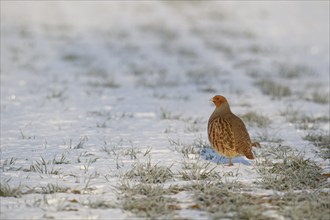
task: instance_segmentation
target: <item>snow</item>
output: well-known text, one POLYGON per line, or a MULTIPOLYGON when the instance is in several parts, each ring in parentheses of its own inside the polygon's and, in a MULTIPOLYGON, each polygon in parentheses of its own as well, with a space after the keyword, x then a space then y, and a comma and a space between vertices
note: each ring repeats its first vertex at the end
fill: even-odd
MULTIPOLYGON (((207 142, 206 126, 208 118, 214 107, 208 101, 214 94, 221 94, 227 97, 234 113, 241 114, 251 111, 263 114, 273 119, 267 130, 248 126, 252 139, 257 139, 259 134, 266 134, 283 140, 283 145, 288 145, 304 153, 306 158, 312 158, 326 170, 330 167, 329 162, 316 154, 317 148, 303 138, 307 131, 297 129, 281 113, 291 106, 302 113, 316 117, 329 116, 329 104, 320 104, 303 99, 317 90, 329 94, 329 1, 292 1, 288 2, 234 1, 181 4, 177 2, 170 2, 64 1, 1 1, 1 183, 9 182, 10 186, 43 187, 50 183, 62 185, 82 192, 82 194, 66 193, 55 193, 44 197, 40 194, 27 194, 17 198, 1 196, 1 216, 5 219, 38 219, 52 217, 59 219, 104 219, 110 216, 119 220, 135 216, 118 208, 106 209, 94 209, 71 202, 69 207, 80 211, 65 210, 66 205, 75 198, 79 201, 99 199, 115 202, 117 198, 113 187, 121 181, 117 176, 127 171, 135 160, 127 156, 114 155, 120 150, 133 148, 143 152, 150 148, 152 162, 167 166, 173 165, 173 170, 180 170, 183 156, 174 150, 169 140, 178 140, 182 146, 191 144, 198 139, 207 142), (260 92, 255 83, 255 78, 246 73, 248 68, 256 64, 263 70, 263 77, 274 80, 290 87, 294 94, 288 98, 274 99, 260 92), (273 66, 276 62, 303 65, 312 69, 312 74, 307 73, 296 79, 281 79, 273 66), (60 175, 23 172, 42 158, 46 161, 59 160, 64 154, 69 164, 47 165, 61 171, 60 175), (22 170, 7 169, 2 163, 11 158, 17 159, 14 166, 22 170), (115 149, 113 153, 106 153, 103 148, 115 149), (237 67, 243 62, 251 62, 242 67, 237 67), (161 114, 169 114, 167 119, 161 114)), ((211 161, 219 174, 238 173, 237 181, 251 185, 258 177, 252 162, 243 157, 235 158, 233 167, 224 166, 228 160, 218 156, 211 161)), ((198 218, 199 213, 194 210, 183 209, 179 212, 181 217, 198 218)), ((329 120, 318 130, 329 132, 329 120)), ((144 161, 149 158, 140 153, 137 160, 144 161)), ((181 201, 189 200, 186 194, 179 194, 181 201)))

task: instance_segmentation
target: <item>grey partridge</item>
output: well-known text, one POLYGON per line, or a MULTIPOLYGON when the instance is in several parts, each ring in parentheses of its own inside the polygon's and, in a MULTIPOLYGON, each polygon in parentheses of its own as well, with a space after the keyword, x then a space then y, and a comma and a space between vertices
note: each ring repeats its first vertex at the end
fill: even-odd
POLYGON ((257 146, 260 144, 251 142, 250 137, 244 124, 242 120, 234 114, 232 113, 228 102, 225 97, 220 95, 216 95, 210 100, 215 104, 216 108, 210 117, 208 123, 208 137, 212 147, 219 154, 229 158, 229 166, 233 165, 232 161, 232 157, 245 156, 249 159, 254 159, 254 156, 252 152, 252 146, 257 146))

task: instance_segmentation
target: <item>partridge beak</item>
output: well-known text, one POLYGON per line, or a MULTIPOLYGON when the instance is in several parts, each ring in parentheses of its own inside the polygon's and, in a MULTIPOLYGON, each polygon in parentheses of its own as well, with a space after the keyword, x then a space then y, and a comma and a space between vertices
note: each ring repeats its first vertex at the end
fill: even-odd
POLYGON ((214 99, 212 98, 208 101, 210 101, 210 105, 214 104, 214 99))

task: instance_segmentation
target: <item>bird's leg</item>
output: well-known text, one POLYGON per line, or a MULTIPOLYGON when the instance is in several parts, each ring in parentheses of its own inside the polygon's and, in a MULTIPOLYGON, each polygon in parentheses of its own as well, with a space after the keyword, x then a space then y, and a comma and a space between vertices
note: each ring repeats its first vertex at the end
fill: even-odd
POLYGON ((232 159, 230 156, 229 161, 229 166, 233 166, 232 159))

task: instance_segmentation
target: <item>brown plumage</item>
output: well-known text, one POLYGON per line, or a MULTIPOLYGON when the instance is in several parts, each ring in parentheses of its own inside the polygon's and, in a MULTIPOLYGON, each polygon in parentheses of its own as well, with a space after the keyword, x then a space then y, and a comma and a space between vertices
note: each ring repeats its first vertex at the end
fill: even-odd
POLYGON ((212 147, 215 151, 224 156, 229 158, 229 166, 232 166, 232 157, 245 156, 249 159, 254 159, 254 156, 252 152, 252 146, 258 146, 258 143, 252 143, 246 128, 242 120, 231 112, 229 104, 225 97, 219 95, 212 97, 211 101, 215 104, 216 108, 210 117, 208 123, 208 137, 212 147))

